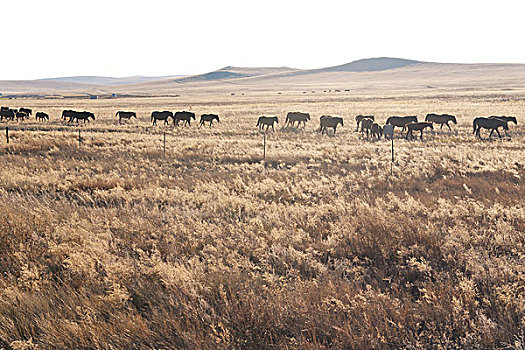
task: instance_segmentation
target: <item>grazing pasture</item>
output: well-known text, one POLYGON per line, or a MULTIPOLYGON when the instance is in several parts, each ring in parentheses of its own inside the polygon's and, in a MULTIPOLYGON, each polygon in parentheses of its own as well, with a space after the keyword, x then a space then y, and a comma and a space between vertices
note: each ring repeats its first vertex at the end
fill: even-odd
POLYGON ((16 109, 20 104, 51 116, 44 125, 31 118, 19 123, 3 120, 0 126, 12 126, 9 145, 0 137, 0 348, 95 348, 279 349, 492 348, 523 349, 525 322, 525 130, 521 118, 525 107, 524 96, 470 95, 451 94, 431 96, 427 93, 402 96, 355 96, 291 93, 242 96, 194 94, 177 98, 140 98, 97 100, 5 100, 2 104, 16 109), (454 114, 458 124, 451 128, 425 130, 424 141, 408 141, 396 130, 393 176, 390 172, 391 141, 360 138, 354 127, 355 115, 371 112, 381 127, 391 115, 417 115, 422 121, 427 113, 454 114), (309 112, 311 121, 295 132, 271 132, 267 134, 266 162, 262 161, 262 134, 255 126, 258 116, 277 116, 283 121, 289 111, 309 112), (197 115, 216 113, 222 120, 211 128, 175 127, 160 122, 152 126, 152 111, 177 111, 190 110, 197 115), (515 115, 519 121, 500 139, 477 138, 472 132, 474 116, 515 115), (61 118, 63 110, 87 110, 97 116, 88 123, 66 125, 61 118), (345 124, 328 136, 318 133, 320 115, 342 116, 345 124), (120 126, 116 111, 136 111, 137 119, 120 126), (83 143, 79 148, 77 130, 82 130, 83 143), (162 149, 166 132, 166 154, 162 149))

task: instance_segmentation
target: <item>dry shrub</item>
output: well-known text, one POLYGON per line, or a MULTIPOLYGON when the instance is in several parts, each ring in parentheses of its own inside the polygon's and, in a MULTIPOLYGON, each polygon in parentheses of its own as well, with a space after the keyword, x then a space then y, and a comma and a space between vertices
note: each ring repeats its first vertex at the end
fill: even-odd
MULTIPOLYGON (((60 134, 61 125, 50 124, 56 136, 31 130, 15 136, 12 144, 0 146, 0 347, 18 349, 45 348, 141 348, 243 349, 522 348, 525 323, 525 264, 525 209, 522 199, 525 157, 522 126, 513 127, 513 140, 487 142, 474 140, 468 132, 470 117, 501 107, 510 115, 522 109, 519 100, 506 105, 490 99, 476 104, 462 98, 443 99, 399 97, 388 99, 363 98, 351 105, 342 100, 319 101, 312 97, 307 106, 315 117, 305 130, 267 135, 267 162, 262 162, 262 135, 253 130, 256 115, 284 112, 283 102, 261 97, 256 102, 200 102, 197 112, 209 109, 221 113, 221 124, 212 130, 151 128, 145 118, 113 130, 114 101, 98 101, 97 121, 84 130, 86 142, 79 148, 72 132, 60 134), (318 114, 352 115, 352 111, 376 110, 378 120, 391 114, 409 114, 411 110, 461 111, 457 133, 436 131, 424 142, 396 139, 396 161, 390 176, 390 143, 360 141, 349 122, 335 138, 314 133, 318 114), (162 150, 162 131, 167 131, 166 155, 162 150)), ((167 99, 122 100, 146 116, 146 110, 179 108, 167 99)), ((302 110, 306 106, 291 97, 289 109, 302 110)))

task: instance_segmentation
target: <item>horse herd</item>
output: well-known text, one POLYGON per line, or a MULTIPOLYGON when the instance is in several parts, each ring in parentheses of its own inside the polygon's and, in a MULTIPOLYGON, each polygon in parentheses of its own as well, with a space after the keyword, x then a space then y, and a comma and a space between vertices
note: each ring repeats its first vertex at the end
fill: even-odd
MULTIPOLYGON (((445 125, 451 131, 450 123, 458 124, 455 115, 430 113, 426 115, 425 121, 418 121, 417 116, 390 116, 384 125, 377 123, 373 115, 357 115, 355 119, 356 123, 356 133, 361 126, 361 134, 366 133, 366 138, 375 138, 380 139, 382 135, 386 138, 392 138, 395 127, 402 128, 402 132, 406 131, 406 139, 415 138, 413 131, 420 131, 420 139, 423 139, 423 131, 427 128, 433 129, 435 124, 439 124, 441 130, 445 125)), ((508 132, 508 122, 518 123, 516 118, 511 116, 491 116, 489 117, 476 117, 473 121, 473 132, 477 137, 481 138, 480 132, 482 128, 490 130, 489 138, 495 131, 501 139, 499 127, 508 132)), ((191 119, 196 120, 195 112, 179 111, 174 113, 170 111, 152 111, 151 116, 152 126, 157 125, 157 121, 164 121, 164 125, 169 125, 176 126, 180 123, 184 126, 191 126, 191 119)), ((0 121, 23 121, 31 116, 33 112, 30 108, 13 109, 8 107, 0 107, 0 121)), ((61 116, 62 121, 68 123, 85 123, 95 119, 94 113, 86 111, 63 110, 61 116)), ((319 119, 320 126, 316 131, 322 134, 328 133, 328 129, 332 129, 335 135, 338 125, 344 126, 343 118, 323 114, 319 119)), ((306 127, 306 123, 311 119, 310 114, 301 112, 288 112, 286 117, 284 128, 293 128, 306 127)), ((277 116, 260 116, 256 125, 260 131, 267 131, 271 128, 275 132, 274 124, 279 123, 277 116)), ((220 122, 218 114, 201 114, 199 128, 208 123, 211 129, 214 121, 220 122)), ((135 112, 125 111, 119 111, 114 115, 119 118, 119 125, 125 120, 138 117, 135 112)), ((49 120, 49 114, 42 112, 37 112, 34 118, 38 121, 44 122, 49 120)))
MULTIPOLYGON (((402 128, 402 132, 406 131, 406 139, 414 138, 413 131, 420 131, 420 139, 423 140, 423 131, 427 128, 434 129, 434 124, 439 124, 441 130, 445 124, 451 130, 449 122, 457 124, 457 120, 455 115, 430 113, 426 115, 425 121, 418 121, 417 116, 392 116, 388 118, 383 126, 376 122, 374 115, 357 115, 355 119, 357 123, 355 132, 358 132, 360 125, 362 135, 365 131, 367 139, 376 137, 379 140, 383 134, 387 138, 392 138, 396 126, 402 128)), ((490 130, 489 138, 496 131, 500 139, 502 137, 498 129, 502 127, 504 131, 509 131, 508 124, 510 122, 517 124, 516 118, 511 116, 492 116, 488 117, 476 117, 473 121, 473 132, 477 137, 481 138, 480 131, 482 128, 490 130)), ((310 120, 310 116, 308 113, 296 112, 289 112, 286 117, 284 128, 289 127, 293 127, 306 126, 306 122, 310 120)), ((338 124, 343 125, 343 118, 324 115, 319 118, 320 125, 317 131, 323 134, 328 132, 327 128, 332 128, 335 135, 338 124)), ((261 130, 267 131, 271 127, 274 132, 274 124, 279 122, 277 116, 270 117, 260 116, 256 126, 261 130)))

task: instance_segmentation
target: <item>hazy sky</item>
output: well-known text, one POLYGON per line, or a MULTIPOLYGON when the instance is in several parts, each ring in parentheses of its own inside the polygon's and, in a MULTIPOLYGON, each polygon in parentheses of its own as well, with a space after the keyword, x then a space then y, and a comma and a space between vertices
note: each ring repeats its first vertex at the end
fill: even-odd
POLYGON ((425 1, 383 0, 343 1, 304 1, 269 0, 258 2, 243 0, 201 1, 197 0, 177 1, 127 1, 95 0, 85 1, 55 0, 2 1, 0 79, 26 79, 78 75, 98 75, 111 76, 197 74, 217 69, 227 65, 244 66, 287 66, 299 68, 317 68, 345 63, 362 58, 385 56, 444 62, 502 62, 525 63, 525 1, 463 1, 459 0, 425 1))

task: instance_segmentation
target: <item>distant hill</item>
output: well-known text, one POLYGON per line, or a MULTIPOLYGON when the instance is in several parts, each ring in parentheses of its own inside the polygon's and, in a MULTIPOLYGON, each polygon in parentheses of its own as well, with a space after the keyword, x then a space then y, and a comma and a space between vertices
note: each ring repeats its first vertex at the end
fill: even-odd
POLYGON ((378 71, 383 71, 385 70, 404 67, 420 63, 423 63, 419 61, 405 59, 384 57, 374 58, 362 59, 358 60, 345 64, 321 69, 321 71, 325 71, 329 72, 334 71, 355 72, 378 71))
POLYGON ((152 77, 144 76, 135 76, 119 78, 112 77, 96 76, 82 76, 64 77, 52 78, 40 79, 36 81, 59 82, 76 83, 93 85, 100 86, 124 85, 127 84, 136 84, 173 78, 179 78, 184 76, 182 75, 175 75, 173 76, 156 76, 152 77))
POLYGON ((215 71, 203 74, 174 79, 173 81, 179 83, 220 80, 241 78, 265 75, 270 74, 290 72, 298 70, 296 69, 285 67, 240 67, 228 66, 215 71))
POLYGON ((525 64, 465 64, 438 63, 396 58, 380 57, 359 60, 336 66, 314 69, 298 69, 286 67, 239 67, 229 66, 210 72, 194 76, 136 77, 119 78, 101 77, 70 77, 46 79, 30 81, 0 81, 0 94, 38 95, 97 94, 101 96, 110 96, 113 92, 120 96, 170 96, 188 93, 215 93, 296 91, 314 93, 328 90, 349 91, 391 91, 395 92, 413 90, 437 91, 442 90, 491 90, 525 90, 525 64))

